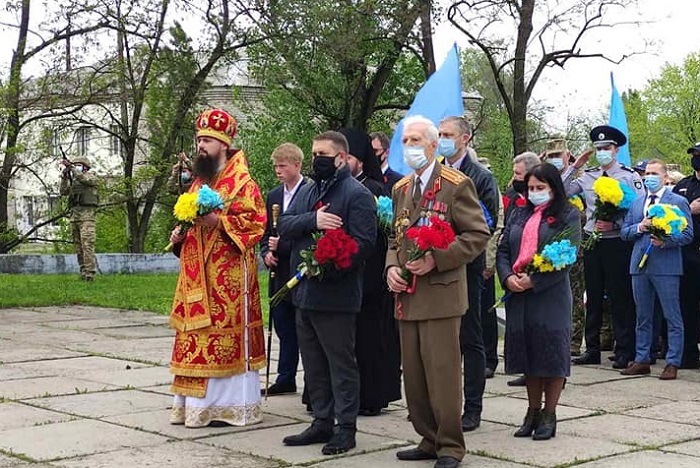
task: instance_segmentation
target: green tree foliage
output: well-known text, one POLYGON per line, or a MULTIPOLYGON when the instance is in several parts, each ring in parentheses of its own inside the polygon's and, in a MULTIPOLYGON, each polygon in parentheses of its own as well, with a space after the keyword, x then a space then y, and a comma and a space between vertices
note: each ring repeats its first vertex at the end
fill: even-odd
POLYGON ((687 56, 681 65, 666 64, 657 78, 651 79, 642 90, 626 92, 623 97, 629 125, 631 153, 634 160, 661 158, 667 162, 680 164, 684 173, 692 171, 686 150, 700 140, 700 51, 687 56))

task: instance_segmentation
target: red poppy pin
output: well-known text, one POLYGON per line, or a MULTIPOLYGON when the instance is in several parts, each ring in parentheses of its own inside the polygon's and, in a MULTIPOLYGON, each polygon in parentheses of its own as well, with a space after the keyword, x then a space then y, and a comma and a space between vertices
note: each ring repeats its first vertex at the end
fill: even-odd
POLYGON ((551 226, 552 225, 556 223, 556 218, 552 216, 548 216, 546 219, 547 224, 551 226))
POLYGON ((429 189, 425 191, 424 196, 426 200, 431 201, 435 199, 435 192, 432 190, 429 189))
POLYGON ((523 207, 527 205, 527 201, 522 197, 517 197, 515 201, 515 205, 518 207, 523 207))

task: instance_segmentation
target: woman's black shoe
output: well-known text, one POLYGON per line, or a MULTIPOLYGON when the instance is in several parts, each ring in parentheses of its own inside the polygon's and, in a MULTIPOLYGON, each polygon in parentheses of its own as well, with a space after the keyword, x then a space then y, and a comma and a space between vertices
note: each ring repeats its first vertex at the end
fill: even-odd
POLYGON ((523 374, 523 376, 518 377, 509 381, 507 381, 507 385, 510 386, 526 386, 526 378, 523 374))
POLYGON ((539 425, 532 436, 533 440, 547 440, 551 438, 556 436, 556 414, 553 412, 549 412, 545 410, 541 413, 542 415, 541 420, 539 425))
POLYGON ((379 416, 381 413, 381 409, 360 408, 358 412, 358 415, 362 416, 366 416, 370 417, 375 416, 379 416))
POLYGON ((523 422, 523 424, 514 434, 515 437, 527 437, 531 436, 540 423, 541 415, 541 408, 529 408, 523 422))

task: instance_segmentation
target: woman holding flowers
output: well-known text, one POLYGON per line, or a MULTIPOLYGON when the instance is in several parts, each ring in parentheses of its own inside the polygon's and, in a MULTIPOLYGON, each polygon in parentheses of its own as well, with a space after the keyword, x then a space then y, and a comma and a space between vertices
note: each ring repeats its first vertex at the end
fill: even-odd
POLYGON ((558 170, 551 164, 540 164, 532 169, 525 178, 528 188, 528 205, 516 209, 508 220, 497 253, 497 270, 504 289, 509 293, 506 302, 506 346, 505 364, 507 374, 525 374, 529 405, 523 426, 514 434, 517 438, 531 436, 536 440, 548 439, 556 434, 556 407, 566 378, 570 372, 570 353, 572 298, 568 271, 576 259, 576 246, 580 239, 580 214, 569 202, 558 170), (544 410, 540 409, 544 392, 544 410))

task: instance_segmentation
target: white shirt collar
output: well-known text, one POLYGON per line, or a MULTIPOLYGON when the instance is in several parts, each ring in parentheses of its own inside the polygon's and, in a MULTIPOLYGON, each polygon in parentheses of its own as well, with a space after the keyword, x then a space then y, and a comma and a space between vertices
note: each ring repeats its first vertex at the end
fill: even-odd
POLYGON ((657 204, 660 200, 666 189, 666 188, 667 187, 663 186, 655 193, 648 193, 647 196, 648 201, 653 194, 656 198, 656 200, 657 204))
POLYGON ((465 153, 457 160, 453 163, 450 163, 449 160, 445 159, 446 165, 457 170, 460 168, 464 160, 467 155, 466 150, 465 153))

